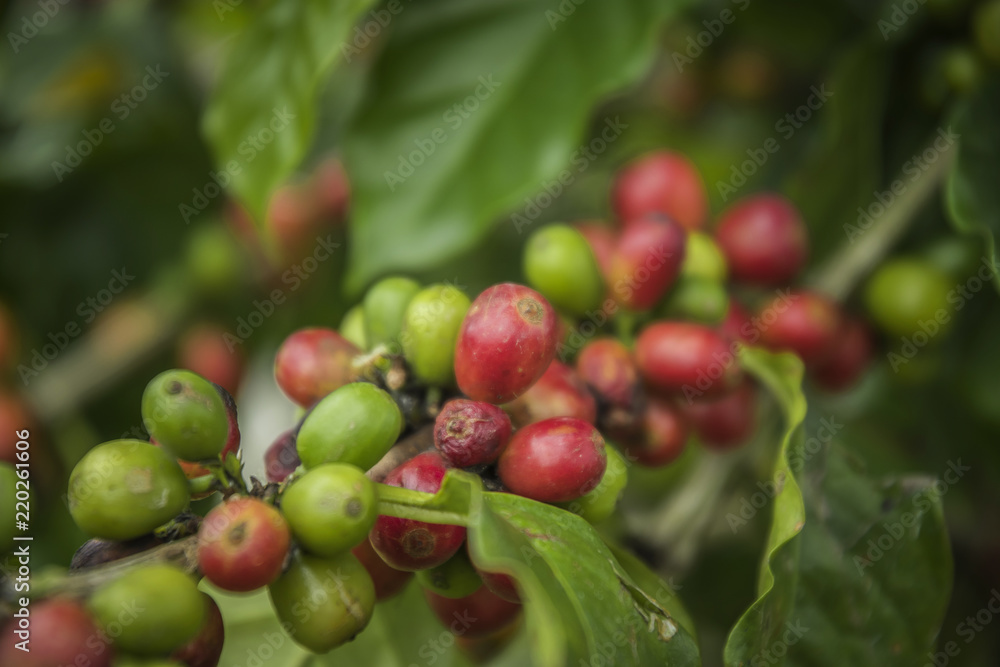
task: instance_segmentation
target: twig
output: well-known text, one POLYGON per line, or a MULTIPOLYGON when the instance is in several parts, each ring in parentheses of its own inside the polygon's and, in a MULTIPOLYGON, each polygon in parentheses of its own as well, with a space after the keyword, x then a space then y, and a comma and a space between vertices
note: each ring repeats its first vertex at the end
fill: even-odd
POLYGON ((428 424, 393 446, 380 461, 367 472, 367 476, 374 481, 382 482, 389 473, 401 464, 419 454, 433 447, 433 424, 428 424))

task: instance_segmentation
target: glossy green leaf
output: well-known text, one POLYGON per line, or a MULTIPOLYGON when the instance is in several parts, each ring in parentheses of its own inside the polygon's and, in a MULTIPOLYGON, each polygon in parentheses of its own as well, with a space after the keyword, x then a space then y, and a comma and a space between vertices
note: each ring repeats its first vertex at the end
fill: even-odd
POLYGON ((959 136, 958 156, 946 184, 946 208, 952 225, 962 233, 980 235, 984 238, 995 287, 1000 291, 1000 268, 997 263, 996 239, 1000 232, 1000 191, 997 187, 997 174, 1000 170, 1000 126, 996 122, 996 114, 1000 104, 1000 81, 994 80, 991 85, 985 87, 972 97, 961 102, 953 115, 953 129, 959 136))
POLYGON ((270 1, 235 39, 205 113, 202 128, 214 153, 217 168, 215 181, 231 188, 246 205, 257 222, 262 220, 271 194, 292 172, 304 155, 314 133, 319 84, 331 65, 350 45, 348 35, 360 13, 374 4, 373 0, 341 0, 333 3, 310 0, 270 1))
MULTIPOLYGON (((352 231, 349 288, 356 292, 381 273, 427 269, 473 246, 490 227, 499 213, 525 207, 525 198, 546 187, 563 189, 556 178, 564 168, 574 178, 589 166, 588 158, 577 151, 592 106, 608 93, 639 77, 652 55, 657 29, 664 17, 684 1, 624 0, 616 3, 519 0, 430 0, 404 5, 391 24, 391 35, 373 71, 373 85, 348 130, 345 157, 353 186, 352 231)), ((594 122, 611 142, 624 132, 613 115, 594 122)))

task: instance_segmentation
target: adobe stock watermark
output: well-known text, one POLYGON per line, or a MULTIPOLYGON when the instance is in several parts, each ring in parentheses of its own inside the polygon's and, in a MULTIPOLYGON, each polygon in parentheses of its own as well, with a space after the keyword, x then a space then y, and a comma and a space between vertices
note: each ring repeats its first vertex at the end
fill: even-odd
MULTIPOLYGON (((990 590, 991 596, 982 608, 978 610, 974 616, 968 616, 956 625, 954 632, 964 640, 964 644, 968 645, 988 626, 1000 612, 1000 592, 995 588, 990 590)), ((951 663, 951 659, 958 656, 964 646, 953 640, 949 640, 941 647, 941 651, 927 653, 928 661, 921 667, 946 667, 951 663)))
MULTIPOLYGON (((723 202, 725 202, 746 184, 748 178, 752 176, 767 163, 771 155, 776 154, 782 145, 776 136, 770 136, 759 147, 746 149, 747 159, 740 163, 731 165, 729 178, 725 181, 716 181, 716 188, 723 202)), ((787 113, 774 124, 774 131, 785 141, 790 140, 825 104, 834 93, 828 90, 825 83, 817 87, 813 85, 810 89, 811 93, 803 104, 797 107, 791 112, 787 113)))
POLYGON ((960 458, 954 461, 948 461, 946 470, 934 483, 914 496, 913 504, 916 511, 903 513, 897 521, 882 523, 882 534, 868 540, 864 556, 856 555, 852 559, 860 577, 864 575, 865 570, 875 565, 921 522, 922 518, 932 509, 935 500, 939 500, 971 470, 971 466, 963 466, 960 458))
POLYGON ((69 4, 70 0, 40 0, 36 3, 40 10, 29 15, 25 14, 22 18, 18 32, 9 32, 7 36, 14 54, 18 54, 20 49, 48 25, 49 21, 55 17, 63 6, 69 4))
POLYGON ((563 193, 564 189, 573 183, 579 175, 585 172, 609 146, 617 140, 629 126, 622 122, 618 116, 613 119, 604 118, 604 123, 599 135, 577 148, 570 156, 570 164, 576 170, 564 169, 551 181, 543 180, 540 184, 540 190, 537 194, 525 198, 525 205, 520 211, 512 213, 510 217, 518 234, 522 233, 524 228, 533 224, 550 205, 563 193))
POLYGON ((463 125, 503 83, 493 80, 493 74, 478 77, 478 83, 473 92, 447 109, 442 115, 442 120, 447 127, 438 126, 425 136, 413 139, 415 149, 405 154, 399 154, 396 170, 386 170, 383 175, 391 193, 404 182, 436 152, 439 146, 447 142, 454 132, 458 131, 463 125))
MULTIPOLYGON (((350 42, 342 42, 341 47, 341 53, 347 63, 351 63, 353 58, 361 54, 382 32, 392 22, 393 18, 402 12, 405 6, 402 0, 390 0, 382 6, 369 12, 367 21, 355 26, 350 42)), ((413 0, 406 0, 407 5, 413 0)))
POLYGON ((289 127, 291 121, 298 116, 288 111, 287 106, 280 109, 273 107, 271 116, 263 127, 245 137, 237 146, 238 158, 231 159, 218 171, 209 171, 208 180, 201 188, 196 187, 192 188, 193 197, 189 203, 181 202, 178 207, 179 214, 186 224, 209 207, 210 203, 223 192, 235 176, 241 173, 244 165, 251 163, 263 151, 274 142, 276 136, 289 127))
POLYGON ((888 18, 880 18, 876 24, 884 40, 888 41, 891 34, 898 32, 921 7, 926 4, 927 0, 904 0, 893 4, 890 12, 888 18))
POLYGON ((551 30, 555 31, 559 25, 569 19, 575 12, 578 6, 582 5, 587 0, 562 0, 555 10, 546 10, 545 17, 549 24, 551 30))
POLYGON ((902 165, 902 173, 908 178, 899 178, 892 182, 886 190, 873 192, 874 200, 866 207, 857 207, 858 217, 855 224, 845 223, 843 228, 848 240, 852 244, 860 237, 896 202, 897 198, 905 194, 911 185, 919 181, 932 165, 953 147, 960 136, 949 127, 945 129, 939 128, 935 139, 922 153, 914 155, 902 165))
MULTIPOLYGON (((727 26, 735 22, 738 15, 732 8, 727 7, 722 9, 717 18, 703 20, 702 25, 706 28, 695 35, 687 36, 687 44, 683 54, 678 51, 673 52, 672 59, 679 72, 683 73, 685 66, 691 64, 704 53, 725 30, 727 26)), ((750 6, 750 0, 730 0, 741 13, 750 6)))
POLYGON ((124 121, 171 73, 161 70, 161 65, 147 66, 145 70, 146 74, 133 88, 117 97, 109 107, 113 116, 105 116, 93 127, 82 130, 82 139, 65 147, 66 156, 64 161, 52 161, 51 166, 58 181, 62 182, 64 177, 82 164, 84 158, 90 155, 103 141, 105 137, 117 130, 116 122, 124 121))
POLYGON ((27 363, 20 363, 17 368, 19 376, 24 385, 28 386, 31 380, 39 376, 70 344, 74 340, 82 334, 85 325, 91 324, 136 277, 128 272, 124 265, 120 270, 112 270, 111 275, 106 287, 80 301, 75 311, 79 319, 70 319, 62 328, 47 334, 48 342, 32 350, 27 363))
POLYGON ((801 620, 796 620, 794 623, 790 621, 785 623, 785 631, 779 639, 753 656, 749 663, 750 667, 763 667, 782 663, 790 648, 795 645, 810 631, 809 627, 803 626, 801 620))
POLYGON ((918 321, 919 330, 908 336, 901 337, 899 348, 887 352, 887 359, 893 372, 898 372, 901 367, 907 364, 942 331, 952 318, 952 312, 961 311, 969 300, 975 297, 985 285, 991 283, 994 269, 1000 269, 1000 265, 995 265, 986 257, 982 257, 978 271, 964 282, 958 284, 947 293, 946 301, 953 306, 952 311, 941 308, 937 309, 931 319, 918 321))

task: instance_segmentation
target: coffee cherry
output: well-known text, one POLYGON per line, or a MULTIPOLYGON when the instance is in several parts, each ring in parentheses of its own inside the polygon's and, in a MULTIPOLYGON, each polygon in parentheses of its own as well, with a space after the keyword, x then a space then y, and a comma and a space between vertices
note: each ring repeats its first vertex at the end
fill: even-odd
POLYGON ((257 499, 244 497, 231 499, 213 508, 205 517, 198 534, 198 566, 206 578, 221 589, 234 592, 249 592, 263 587, 274 581, 281 572, 291 541, 289 526, 282 514, 270 505, 257 499))
POLYGON ((725 282, 728 270, 726 259, 717 243, 710 235, 699 231, 693 231, 688 234, 684 260, 680 269, 680 276, 687 278, 699 278, 719 283, 725 282))
POLYGON ((813 369, 812 376, 817 385, 828 391, 835 392, 844 391, 856 383, 869 365, 872 357, 872 342, 870 333, 865 323, 859 319, 851 317, 845 317, 829 355, 820 365, 813 369))
POLYGON ((759 312, 757 317, 761 323, 761 342, 767 347, 776 351, 791 351, 797 354, 809 368, 822 363, 832 352, 840 326, 842 314, 837 304, 819 293, 800 291, 777 296, 759 312))
POLYGON ((357 347, 335 331, 323 328, 308 328, 297 331, 286 338, 279 349, 275 359, 275 378, 278 385, 286 395, 302 407, 310 407, 328 394, 352 381, 355 375, 352 365, 353 358, 361 352, 357 347))
POLYGON ((370 540, 366 538, 350 551, 360 561, 372 579, 375 587, 376 600, 381 601, 394 596, 401 592, 413 577, 413 573, 392 568, 379 556, 372 546, 370 540))
POLYGON ((578 419, 559 417, 532 424, 517 431, 499 459, 497 471, 505 486, 516 494, 544 502, 564 502, 578 498, 596 488, 605 470, 607 463, 604 439, 593 425, 578 419))
POLYGON ((683 410, 703 445, 709 449, 722 451, 734 448, 746 442, 755 431, 757 397, 755 389, 751 383, 745 382, 737 390, 726 396, 712 400, 700 400, 683 405, 683 410))
POLYGON ((191 371, 175 369, 161 373, 150 381, 143 393, 142 400, 142 418, 147 432, 163 447, 180 459, 193 462, 210 460, 218 457, 226 445, 229 435, 229 422, 225 403, 214 385, 191 371))
POLYGON ((207 614, 206 605, 195 581, 181 570, 171 565, 154 564, 135 567, 96 590, 89 600, 89 606, 99 627, 108 635, 114 637, 115 646, 125 652, 143 656, 152 656, 168 654, 196 637, 203 625, 207 614))
MULTIPOLYGON (((236 402, 228 391, 219 385, 213 385, 222 399, 226 409, 227 425, 227 440, 218 458, 223 461, 231 454, 238 455, 240 450, 241 442, 241 433, 238 422, 238 415, 236 402)), ((188 480, 211 474, 210 470, 200 463, 181 460, 177 460, 188 480)), ((212 491, 191 496, 194 501, 210 496, 212 491)), ((159 443, 151 439, 151 444, 160 447, 159 443)))
POLYGON ((321 558, 303 554, 294 559, 286 572, 267 589, 279 619, 289 634, 298 644, 315 653, 325 653, 352 639, 366 627, 371 618, 375 602, 375 589, 371 578, 360 562, 349 551, 332 558, 321 558))
POLYGON ((352 465, 331 463, 316 467, 292 483, 282 494, 281 506, 295 539, 306 551, 319 556, 332 557, 349 550, 364 540, 375 523, 378 511, 376 486, 360 469, 352 465))
POLYGON ((301 465, 296 448, 296 437, 294 429, 290 429, 279 436, 266 451, 264 457, 267 481, 278 483, 282 482, 301 465))
POLYGON ((727 341, 717 332, 706 326, 684 322, 662 321, 647 326, 641 333, 636 343, 635 354, 636 363, 644 379, 655 389, 667 392, 683 392, 684 397, 721 395, 736 387, 742 376, 742 371, 727 341))
POLYGON ((454 358, 456 342, 462 322, 471 305, 468 297, 457 288, 446 284, 437 284, 426 288, 417 293, 410 302, 405 312, 401 337, 403 354, 416 378, 429 385, 438 386, 455 386, 454 358))
POLYGON ((199 289, 209 294, 220 295, 226 294, 239 285, 246 271, 246 258, 231 232, 222 225, 210 223, 194 228, 189 236, 184 268, 186 277, 199 289))
POLYGON ((444 597, 455 599, 466 597, 472 594, 483 585, 483 581, 471 562, 465 549, 460 549, 449 560, 438 566, 417 572, 416 579, 425 589, 444 597))
POLYGON ((521 610, 521 605, 506 601, 492 593, 484 585, 465 598, 454 599, 438 595, 429 590, 424 589, 424 594, 430 608, 443 625, 462 637, 471 638, 486 637, 501 629, 510 625, 518 616, 521 610))
POLYGON ((226 338, 226 330, 212 324, 200 324, 188 330, 181 339, 177 353, 179 367, 190 370, 211 382, 224 388, 231 393, 235 393, 242 377, 245 361, 240 348, 230 350, 226 338))
POLYGON ((298 433, 296 444, 298 454, 306 468, 314 468, 324 463, 348 463, 366 470, 379 461, 397 440, 404 426, 402 415, 396 403, 388 393, 369 383, 357 382, 341 387, 320 401, 305 418, 298 433))
MULTIPOLYGON (((454 555, 464 542, 467 530, 461 526, 435 524, 389 516, 379 516, 370 534, 372 546, 385 562, 399 570, 416 571, 441 565, 454 555)), ((389 473, 384 482, 388 485, 429 493, 437 493, 447 470, 444 461, 437 452, 425 452, 404 463, 389 473)))
POLYGON ((367 340, 366 327, 363 308, 360 304, 349 309, 342 319, 338 328, 339 333, 347 340, 363 351, 368 350, 369 346, 367 340))
POLYGON ((558 309, 573 316, 582 316, 588 311, 599 307, 604 296, 605 287, 597 261, 586 238, 569 225, 557 224, 542 228, 533 233, 524 248, 523 269, 529 284, 543 295, 558 309))
POLYGON ((108 667, 112 664, 113 650, 100 637, 97 626, 88 611, 75 600, 52 598, 33 603, 30 607, 30 651, 26 652, 15 646, 21 639, 14 633, 18 622, 15 618, 0 629, 0 664, 12 667, 55 667, 85 665, 92 667, 108 667))
POLYGON ((701 278, 688 278, 682 276, 673 287, 664 303, 656 312, 662 317, 681 319, 714 326, 724 321, 728 311, 729 296, 725 288, 721 283, 701 278))
POLYGON ((630 459, 648 467, 662 467, 674 461, 682 454, 688 439, 689 427, 687 421, 672 401, 656 397, 651 397, 642 413, 641 430, 638 437, 624 441, 625 452, 630 459))
POLYGON ((99 445, 87 453, 74 468, 69 479, 68 490, 69 509, 75 522, 84 532, 97 537, 114 540, 129 540, 150 532, 179 514, 189 503, 189 491, 186 477, 177 462, 163 450, 148 443, 136 440, 116 440, 99 445))
POLYGON ((574 369, 554 359, 549 367, 539 380, 526 392, 505 407, 512 416, 513 422, 519 427, 554 417, 573 417, 592 424, 596 422, 597 410, 595 398, 574 369))
POLYGON ((683 228, 674 221, 652 215, 632 221, 622 233, 611 261, 608 283, 614 297, 623 305, 633 310, 648 310, 658 303, 676 279, 685 256, 686 234, 683 228))
POLYGON ((949 330, 954 319, 949 295, 956 284, 948 276, 929 262, 913 258, 896 258, 881 265, 868 281, 864 291, 864 299, 871 318, 887 335, 899 338, 908 338, 921 331, 930 336, 937 336, 940 341, 949 330))
POLYGON ((732 342, 740 342, 752 345, 756 343, 759 338, 759 332, 752 322, 750 314, 736 299, 730 298, 726 316, 719 328, 719 332, 728 340, 732 342))
POLYGON ((477 569, 478 574, 486 588, 496 596, 506 601, 520 604, 522 601, 515 581, 513 577, 507 574, 496 572, 486 572, 477 569))
POLYGON ((808 253, 808 240, 807 231, 799 213, 792 203, 780 196, 771 194, 750 196, 738 202, 723 213, 715 232, 715 237, 727 260, 732 278, 737 281, 766 286, 781 285, 794 279, 805 264, 808 253))
POLYGON ((195 638, 172 653, 171 658, 188 667, 216 667, 219 663, 224 647, 225 633, 222 615, 216 602, 209 595, 202 593, 202 598, 206 606, 206 620, 201 630, 195 638))
POLYGON ((378 345, 397 342, 401 333, 406 309, 410 301, 420 290, 420 284, 413 280, 403 277, 389 277, 378 282, 369 289, 363 300, 363 308, 367 343, 372 348, 378 345))
POLYGON ((458 385, 462 392, 474 400, 499 404, 508 402, 527 390, 544 372, 555 355, 557 339, 557 319, 554 309, 541 295, 527 287, 510 283, 504 283, 488 288, 476 298, 463 322, 456 345, 455 366, 458 385))
POLYGON ((1000 66, 1000 0, 989 0, 976 7, 973 16, 973 28, 976 45, 985 58, 995 66, 1000 66))
POLYGON ((627 224, 650 213, 664 214, 675 220, 687 230, 693 230, 701 227, 705 219, 708 206, 704 184, 694 165, 680 154, 667 151, 659 151, 648 154, 633 161, 620 171, 614 183, 612 194, 613 205, 618 218, 627 224))
POLYGON ((572 225, 586 240, 601 273, 605 277, 609 275, 611 266, 611 259, 618 242, 618 231, 607 225, 599 222, 585 222, 572 225))
POLYGON ((492 404, 464 399, 454 399, 445 404, 435 420, 434 435, 435 446, 445 460, 454 467, 465 468, 494 462, 508 442, 512 431, 511 420, 502 409, 492 404))
MULTIPOLYGON (((606 470, 599 483, 593 490, 576 500, 560 505, 567 510, 579 515, 591 524, 597 524, 609 518, 613 513, 627 483, 627 472, 628 464, 623 456, 613 446, 606 446, 607 462, 606 470)), ((491 586, 490 590, 504 599, 519 601, 505 595, 503 589, 499 590, 491 586)), ((484 582, 490 587, 491 581, 484 576, 484 582)))
POLYGON ((610 338, 602 338, 587 343, 580 352, 576 361, 576 370, 580 377, 603 403, 625 409, 631 409, 637 400, 640 384, 639 372, 630 351, 618 340, 610 338))
POLYGON ((3 507, 0 511, 0 554, 6 554, 12 545, 13 537, 17 534, 15 506, 16 502, 16 483, 18 479, 14 466, 0 461, 0 507, 3 507))

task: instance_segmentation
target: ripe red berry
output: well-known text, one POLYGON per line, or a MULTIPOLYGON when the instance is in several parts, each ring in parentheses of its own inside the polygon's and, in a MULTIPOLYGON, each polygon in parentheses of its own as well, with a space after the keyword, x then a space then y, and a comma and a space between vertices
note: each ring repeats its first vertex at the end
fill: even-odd
POLYGON ((690 421, 699 439, 706 448, 717 450, 731 449, 745 443, 753 433, 756 425, 756 390, 750 382, 744 382, 737 390, 719 399, 695 401, 683 406, 684 413, 690 421))
POLYGON ((749 312, 734 299, 730 297, 728 310, 725 319, 719 327, 720 333, 730 341, 738 341, 752 345, 759 336, 755 331, 751 321, 749 312))
MULTIPOLYGON (((370 534, 372 546, 385 562, 398 570, 415 571, 438 566, 445 562, 464 544, 467 530, 461 526, 434 524, 384 515, 379 516, 370 534)), ((428 493, 437 493, 447 470, 444 460, 437 452, 425 452, 402 464, 388 474, 385 484, 428 493)))
POLYGON ((197 636, 187 644, 176 650, 171 654, 171 658, 188 667, 216 667, 222 654, 225 638, 225 634, 222 616, 217 603, 208 595, 202 594, 206 604, 207 610, 205 623, 197 636))
POLYGON ((225 590, 237 592, 253 591, 271 583, 280 575, 291 541, 290 530, 282 515, 272 506, 262 501, 251 498, 236 498, 219 505, 209 512, 199 529, 198 538, 198 560, 201 571, 213 584, 225 590))
POLYGON ((300 330, 292 334, 282 343, 275 360, 275 375, 278 385, 287 396, 303 407, 310 407, 331 392, 353 380, 352 358, 361 351, 335 331, 323 328, 310 328, 300 330))
POLYGON ((623 232, 613 254, 607 281, 614 298, 626 307, 637 310, 648 310, 657 304, 677 278, 684 258, 686 243, 686 233, 680 225, 673 221, 654 214, 634 220, 623 232))
POLYGON ((659 213, 667 215, 688 230, 700 228, 705 219, 708 206, 706 191, 702 179, 694 165, 682 155, 667 151, 658 151, 639 158, 629 164, 619 172, 614 184, 612 195, 614 209, 619 219, 627 224, 649 213, 659 213))
POLYGON ((661 391, 682 392, 686 398, 721 395, 736 387, 742 377, 742 371, 728 341, 720 334, 707 326, 682 322, 661 321, 651 324, 642 331, 636 343, 635 356, 638 368, 645 380, 654 388, 661 391))
POLYGON ((578 419, 559 417, 532 424, 517 431, 498 461, 498 473, 504 485, 514 493, 543 502, 563 502, 575 499, 591 491, 599 483, 607 464, 604 439, 593 425, 578 419))
POLYGON ((588 242, 603 276, 609 276, 611 265, 611 259, 618 242, 618 231, 600 222, 580 222, 573 226, 581 233, 588 242))
POLYGON ((592 424, 596 422, 597 410, 594 396, 573 369, 557 360, 553 361, 539 380, 526 392, 506 406, 515 424, 519 427, 554 417, 572 417, 586 421, 592 424))
POLYGON ((373 548, 369 539, 365 539, 351 550, 352 554, 360 561, 370 576, 374 584, 376 597, 378 601, 387 599, 401 592, 413 577, 413 573, 392 568, 383 560, 373 548))
POLYGON ((842 315, 839 306, 825 296, 813 292, 801 291, 777 296, 760 311, 756 318, 760 321, 762 343, 770 349, 778 351, 791 351, 799 355, 807 367, 821 364, 832 352, 840 326, 842 315))
POLYGON ((478 638, 487 636, 507 626, 515 620, 521 611, 521 605, 507 601, 495 595, 486 586, 482 586, 475 592, 464 598, 448 598, 424 589, 424 594, 431 609, 437 618, 457 635, 468 638, 478 638))
POLYGON ((282 482, 301 464, 296 447, 296 436, 295 429, 290 429, 279 436, 267 449, 264 456, 266 477, 269 482, 282 482))
POLYGON ((855 384, 868 366, 872 356, 872 340, 870 332, 865 323, 859 319, 851 317, 845 317, 829 356, 812 371, 813 378, 817 385, 831 392, 844 391, 855 384))
POLYGON ((456 346, 455 363, 456 378, 460 389, 471 399, 498 404, 506 403, 526 391, 544 372, 555 355, 557 341, 558 319, 552 306, 538 293, 525 286, 509 283, 489 287, 476 298, 463 321, 456 346))
POLYGON ((580 377, 603 402, 612 406, 628 409, 634 405, 638 397, 640 386, 639 372, 631 353, 620 341, 610 338, 604 338, 591 341, 582 348, 576 360, 576 369, 580 377))
POLYGON ((808 240, 806 228, 796 208, 785 198, 770 193, 746 198, 736 203, 723 214, 715 232, 715 237, 727 260, 731 276, 737 281, 768 286, 784 284, 794 279, 805 264, 808 253, 808 240))
POLYGON ((226 341, 226 330, 211 324, 202 324, 189 329, 183 336, 178 346, 178 367, 189 369, 213 383, 225 388, 229 393, 235 393, 242 377, 245 361, 241 348, 230 349, 226 341))
POLYGON ((15 647, 20 640, 14 631, 17 627, 17 619, 12 620, 4 626, 0 635, 0 664, 21 667, 50 667, 66 665, 88 665, 92 667, 107 667, 112 663, 113 653, 106 635, 100 633, 94 620, 85 608, 75 600, 53 598, 34 603, 30 607, 30 624, 31 640, 29 653, 15 647))
POLYGON ((463 468, 484 464, 493 463, 511 438, 512 428, 510 419, 502 409, 492 404, 464 399, 455 399, 445 404, 436 418, 434 432, 434 444, 445 460, 454 467, 463 468))
POLYGON ((521 598, 516 585, 514 578, 507 574, 496 572, 486 572, 478 569, 477 571, 485 586, 490 592, 504 600, 514 603, 521 603, 521 598))
POLYGON ((622 441, 628 458, 648 467, 658 467, 666 465, 677 459, 683 451, 688 439, 689 427, 687 421, 673 402, 661 398, 651 397, 642 414, 641 432, 637 438, 622 441))

